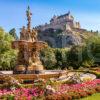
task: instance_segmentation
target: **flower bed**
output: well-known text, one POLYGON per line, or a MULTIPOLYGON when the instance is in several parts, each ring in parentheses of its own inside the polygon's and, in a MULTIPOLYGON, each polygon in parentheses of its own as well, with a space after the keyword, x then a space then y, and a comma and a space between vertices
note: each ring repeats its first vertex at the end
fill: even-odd
POLYGON ((85 97, 93 94, 97 92, 100 92, 100 80, 99 79, 95 79, 97 80, 87 82, 80 84, 69 85, 65 84, 61 85, 58 89, 58 91, 57 91, 52 95, 50 95, 46 96, 46 100, 66 100, 79 99, 83 97, 85 97))
POLYGON ((32 88, 26 87, 28 88, 22 88, 16 89, 12 88, 11 90, 7 89, 4 89, 0 90, 0 100, 6 99, 7 100, 35 100, 33 99, 38 100, 39 97, 42 100, 65 100, 80 99, 80 98, 88 96, 93 94, 96 93, 100 92, 100 79, 98 79, 91 81, 82 83, 80 84, 74 84, 70 85, 66 84, 61 84, 57 86, 52 86, 51 87, 50 82, 48 86, 47 83, 38 81, 40 83, 37 83, 32 86, 30 87, 32 88))
POLYGON ((30 89, 23 89, 25 88, 21 89, 19 89, 8 91, 10 90, 0 90, 0 100, 4 99, 11 100, 33 100, 33 98, 41 98, 44 94, 44 90, 41 89, 37 87, 30 89), (11 98, 13 99, 10 99, 11 98))

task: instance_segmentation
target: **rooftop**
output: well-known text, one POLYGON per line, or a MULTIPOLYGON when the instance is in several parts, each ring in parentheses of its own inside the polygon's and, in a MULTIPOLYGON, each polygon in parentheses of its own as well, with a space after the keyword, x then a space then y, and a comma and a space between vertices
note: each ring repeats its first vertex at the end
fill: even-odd
POLYGON ((69 12, 63 15, 61 15, 57 17, 58 19, 63 17, 71 15, 70 11, 67 11, 69 12))

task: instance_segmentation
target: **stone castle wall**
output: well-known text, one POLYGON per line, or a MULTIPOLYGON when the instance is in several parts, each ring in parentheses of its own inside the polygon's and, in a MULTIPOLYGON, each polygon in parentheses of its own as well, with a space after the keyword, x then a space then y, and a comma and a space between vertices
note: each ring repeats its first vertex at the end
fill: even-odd
POLYGON ((66 26, 67 25, 72 28, 80 28, 80 23, 75 21, 74 22, 74 18, 70 13, 69 11, 68 13, 60 16, 55 16, 50 20, 50 24, 47 24, 47 23, 44 25, 37 26, 36 28, 42 31, 43 31, 50 28, 55 29, 60 29, 64 30, 66 26))

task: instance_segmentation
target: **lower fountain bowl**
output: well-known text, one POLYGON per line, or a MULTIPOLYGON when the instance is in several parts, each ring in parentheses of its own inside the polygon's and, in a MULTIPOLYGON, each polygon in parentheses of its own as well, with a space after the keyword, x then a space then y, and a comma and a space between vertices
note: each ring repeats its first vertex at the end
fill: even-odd
POLYGON ((19 66, 16 66, 13 72, 13 74, 25 74, 26 70, 26 66, 22 65, 17 65, 19 66))
POLYGON ((44 73, 43 68, 43 66, 39 66, 33 65, 35 66, 29 66, 27 69, 26 75, 27 74, 43 74, 44 73))

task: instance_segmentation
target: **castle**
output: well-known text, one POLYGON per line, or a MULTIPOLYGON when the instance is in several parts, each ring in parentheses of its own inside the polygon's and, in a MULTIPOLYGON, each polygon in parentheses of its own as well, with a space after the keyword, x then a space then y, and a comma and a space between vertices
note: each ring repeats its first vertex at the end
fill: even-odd
POLYGON ((88 31, 85 29, 81 28, 81 27, 80 23, 75 21, 73 16, 71 15, 70 10, 69 12, 65 14, 60 16, 56 16, 54 15, 53 19, 52 17, 49 24, 46 23, 45 25, 40 25, 35 28, 39 31, 38 38, 40 40, 47 42, 49 46, 56 48, 59 48, 70 47, 74 45, 78 45, 82 44, 85 38, 90 36, 94 34, 95 32, 88 31))
POLYGON ((79 22, 74 21, 74 17, 71 15, 70 10, 69 12, 65 14, 60 16, 55 16, 54 14, 53 19, 52 17, 49 24, 45 23, 45 25, 40 25, 36 27, 38 29, 42 31, 46 30, 47 29, 60 29, 64 30, 66 28, 70 28, 68 27, 73 28, 75 28, 80 29, 81 27, 79 22))

